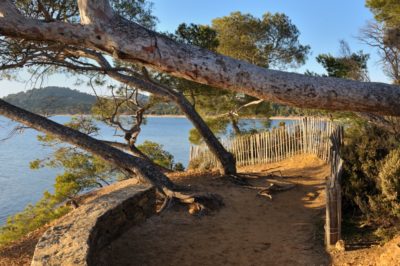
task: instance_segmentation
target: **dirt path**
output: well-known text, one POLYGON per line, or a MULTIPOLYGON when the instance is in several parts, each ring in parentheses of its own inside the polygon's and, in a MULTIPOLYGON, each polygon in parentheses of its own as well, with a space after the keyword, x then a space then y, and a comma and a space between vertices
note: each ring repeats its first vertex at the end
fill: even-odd
MULTIPOLYGON (((248 168, 241 171, 256 172, 258 176, 266 176, 269 171, 282 170, 283 176, 291 176, 284 180, 298 184, 294 189, 275 195, 272 201, 262 197, 256 196, 256 191, 236 186, 224 180, 212 178, 192 178, 180 182, 192 184, 201 190, 217 193, 223 196, 226 206, 220 211, 212 215, 199 218, 191 216, 185 211, 174 209, 165 211, 159 216, 154 216, 143 224, 132 229, 112 244, 104 254, 109 258, 110 265, 266 265, 330 265, 330 257, 324 250, 322 239, 324 206, 325 202, 324 185, 324 179, 328 172, 328 167, 315 157, 309 156, 302 156, 271 165, 248 168)), ((253 181, 265 185, 266 179, 262 178, 253 181)))

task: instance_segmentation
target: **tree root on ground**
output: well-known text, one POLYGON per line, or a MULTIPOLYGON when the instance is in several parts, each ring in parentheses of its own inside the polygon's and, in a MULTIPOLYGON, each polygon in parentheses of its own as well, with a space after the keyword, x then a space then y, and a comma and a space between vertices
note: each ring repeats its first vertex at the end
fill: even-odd
POLYGON ((194 194, 188 194, 180 192, 175 191, 171 191, 168 195, 162 194, 164 193, 159 193, 159 203, 162 196, 162 205, 158 208, 157 213, 160 213, 175 204, 184 204, 188 206, 188 210, 191 215, 198 216, 202 216, 218 210, 224 206, 223 200, 221 196, 217 194, 210 193, 194 194))
POLYGON ((231 175, 223 176, 223 178, 225 178, 229 180, 231 182, 236 185, 243 186, 250 186, 249 179, 250 178, 246 178, 244 175, 240 175, 236 174, 238 175, 231 175))
MULTIPOLYGON (((244 176, 237 176, 239 175, 234 176, 230 175, 232 176, 227 176, 229 181, 230 181, 236 185, 242 186, 242 187, 250 189, 258 190, 258 191, 257 195, 265 197, 271 200, 272 200, 272 194, 273 194, 289 190, 295 187, 297 185, 296 184, 288 182, 283 182, 275 180, 268 179, 269 184, 266 186, 257 186, 251 185, 250 180, 255 179, 253 178, 247 178, 244 176)), ((279 170, 281 177, 275 176, 271 174, 264 177, 269 178, 274 177, 278 177, 278 179, 283 179, 282 173, 279 170)))
POLYGON ((258 191, 257 195, 265 197, 271 200, 273 199, 272 194, 273 194, 289 190, 297 186, 295 185, 297 184, 292 184, 292 183, 284 185, 274 183, 270 183, 269 185, 264 187, 256 186, 243 186, 246 188, 251 189, 258 190, 258 191))

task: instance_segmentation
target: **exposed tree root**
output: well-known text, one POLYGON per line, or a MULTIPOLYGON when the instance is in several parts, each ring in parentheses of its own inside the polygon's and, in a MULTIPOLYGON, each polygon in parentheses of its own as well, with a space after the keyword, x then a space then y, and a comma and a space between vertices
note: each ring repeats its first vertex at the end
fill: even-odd
MULTIPOLYGON (((297 185, 292 183, 287 182, 283 182, 269 179, 266 181, 270 183, 266 186, 255 186, 250 183, 250 181, 256 179, 253 177, 247 177, 243 175, 239 176, 240 175, 229 175, 231 176, 226 176, 233 184, 241 186, 248 189, 258 190, 258 191, 257 195, 265 197, 271 200, 272 200, 272 194, 273 194, 289 190, 295 187, 297 185)), ((280 177, 269 174, 268 176, 264 176, 265 178, 278 177, 279 179, 283 179, 282 173, 279 171, 273 171, 275 172, 279 172, 280 173, 280 177)))
POLYGON ((265 187, 253 186, 245 186, 246 188, 258 190, 258 191, 257 195, 265 197, 271 200, 273 199, 272 194, 289 190, 295 187, 297 185, 292 183, 283 185, 274 183, 270 183, 269 185, 265 187))
POLYGON ((237 175, 231 175, 223 176, 223 178, 225 178, 229 180, 231 182, 236 185, 244 186, 248 186, 251 184, 248 182, 248 178, 247 178, 243 175, 235 174, 237 175))
POLYGON ((224 206, 223 200, 221 196, 217 194, 207 193, 198 193, 188 194, 178 191, 171 191, 167 195, 160 193, 159 194, 162 198, 162 203, 156 212, 160 213, 174 205, 174 203, 187 205, 189 213, 196 216, 202 216, 210 213, 210 212, 219 210, 220 208, 224 206))

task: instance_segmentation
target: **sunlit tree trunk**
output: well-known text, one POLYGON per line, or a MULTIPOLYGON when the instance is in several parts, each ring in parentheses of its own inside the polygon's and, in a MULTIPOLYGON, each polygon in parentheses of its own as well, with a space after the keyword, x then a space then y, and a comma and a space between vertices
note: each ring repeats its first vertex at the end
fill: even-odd
POLYGON ((165 36, 144 28, 134 22, 128 21, 113 12, 107 0, 78 0, 81 16, 81 25, 62 22, 47 22, 23 17, 15 8, 11 0, 2 0, 0 4, 0 34, 14 38, 62 43, 94 49, 110 55, 114 58, 128 62, 135 62, 172 75, 216 87, 244 93, 261 99, 303 108, 316 108, 330 110, 369 112, 387 115, 400 116, 400 109, 397 105, 400 101, 400 90, 398 86, 379 83, 353 81, 334 78, 315 77, 279 71, 270 70, 224 56, 196 47, 176 42, 165 36))

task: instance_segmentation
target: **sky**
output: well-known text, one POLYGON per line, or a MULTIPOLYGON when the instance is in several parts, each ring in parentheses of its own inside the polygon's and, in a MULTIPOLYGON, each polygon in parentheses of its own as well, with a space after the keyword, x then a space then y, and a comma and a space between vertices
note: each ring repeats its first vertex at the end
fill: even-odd
MULTIPOLYGON (((232 12, 239 11, 258 17, 267 12, 273 13, 278 12, 285 13, 300 30, 300 43, 311 45, 311 54, 305 65, 300 68, 291 71, 302 73, 307 69, 318 73, 324 73, 323 68, 314 60, 317 55, 323 53, 329 53, 337 56, 339 52, 339 41, 344 40, 348 42, 352 51, 362 50, 371 56, 368 65, 369 73, 371 81, 382 82, 390 82, 381 70, 381 66, 377 63, 379 59, 375 51, 360 42, 357 38, 359 31, 368 21, 373 19, 373 15, 365 6, 365 0, 195 0, 151 0, 154 4, 153 14, 159 19, 157 30, 173 32, 180 23, 210 24, 214 18, 226 16, 232 12)), ((0 80, 0 97, 32 88, 32 82, 26 82, 29 76, 25 73, 20 73, 19 78, 22 82, 0 80)), ((62 75, 56 75, 45 80, 41 86, 65 86, 91 93, 91 89, 83 85, 74 85, 75 78, 62 75)))

